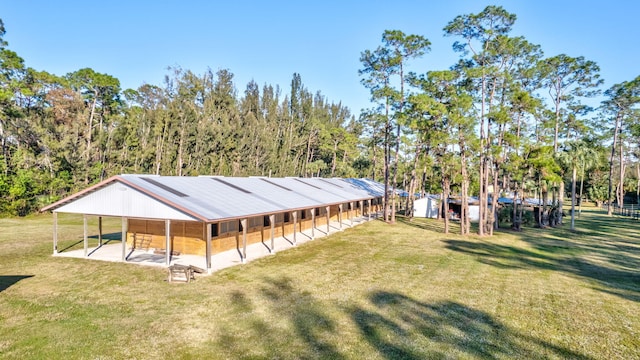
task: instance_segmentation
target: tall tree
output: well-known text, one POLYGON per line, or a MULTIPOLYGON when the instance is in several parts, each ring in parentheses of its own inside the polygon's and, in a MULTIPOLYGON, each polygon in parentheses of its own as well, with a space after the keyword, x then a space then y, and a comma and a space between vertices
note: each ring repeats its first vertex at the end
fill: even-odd
MULTIPOLYGON (((606 116, 610 116, 613 123, 613 138, 609 160, 608 197, 608 215, 612 216, 612 201, 614 161, 618 142, 622 143, 619 136, 625 127, 625 123, 634 112, 634 108, 640 103, 640 75, 631 81, 627 81, 614 85, 604 93, 607 98, 602 104, 602 110, 606 116)), ((622 150, 622 145, 620 145, 620 177, 619 188, 623 191, 624 186, 623 182, 624 166, 622 150)), ((621 202, 623 197, 619 197, 618 205, 622 206, 621 202)))
POLYGON ((487 6, 483 11, 477 14, 459 15, 445 26, 444 31, 446 36, 457 36, 463 38, 462 42, 456 41, 453 45, 454 50, 460 52, 465 57, 470 51, 472 55, 465 66, 477 71, 468 71, 469 77, 480 82, 478 98, 480 102, 479 135, 480 143, 480 165, 479 169, 480 187, 479 235, 484 235, 487 230, 492 231, 493 217, 488 211, 488 201, 490 146, 490 142, 488 138, 487 120, 486 116, 492 105, 493 99, 487 89, 487 82, 494 69, 491 59, 490 48, 497 37, 505 35, 509 33, 516 19, 516 15, 510 13, 498 6, 487 6))
MULTIPOLYGON (((581 56, 575 58, 562 54, 553 57, 541 60, 540 67, 544 79, 543 84, 547 89, 553 105, 553 144, 554 156, 558 153, 559 139, 562 125, 566 125, 570 118, 567 107, 579 108, 581 98, 595 96, 598 92, 597 87, 602 84, 599 74, 600 69, 595 62, 586 60, 581 56)), ((552 219, 552 224, 562 224, 562 212, 564 196, 564 182, 559 182, 559 189, 554 188, 554 205, 559 210, 554 213, 558 215, 552 219)))
POLYGON ((97 178, 103 178, 105 174, 103 170, 104 164, 106 137, 108 126, 108 122, 113 115, 117 114, 120 109, 121 102, 120 97, 120 85, 119 80, 109 75, 96 72, 92 69, 88 68, 84 68, 66 75, 66 77, 72 89, 82 95, 85 100, 85 105, 87 110, 86 121, 84 155, 87 172, 85 172, 85 185, 93 180, 90 171, 97 172, 97 178), (94 147, 94 143, 97 135, 98 145, 97 152, 94 147))
POLYGON ((384 180, 384 220, 389 222, 390 203, 389 205, 390 162, 391 130, 391 106, 393 102, 394 91, 391 84, 391 79, 398 64, 392 61, 392 55, 389 49, 380 47, 373 51, 367 50, 362 52, 360 58, 363 68, 359 70, 359 74, 366 77, 361 80, 361 83, 371 91, 371 101, 379 104, 377 111, 381 111, 385 121, 383 129, 383 142, 384 152, 383 156, 384 180))
MULTIPOLYGON (((399 150, 401 129, 406 121, 406 114, 404 113, 405 103, 405 97, 406 67, 409 60, 422 56, 426 52, 430 50, 430 41, 422 36, 416 35, 407 35, 398 30, 386 30, 383 34, 382 39, 384 46, 390 50, 391 59, 388 62, 396 64, 395 70, 400 88, 392 98, 394 100, 394 105, 396 125, 396 144, 393 169, 393 187, 397 187, 398 182, 397 177, 399 158, 399 150)), ((396 198, 397 192, 393 190, 391 202, 391 223, 395 223, 396 203, 396 198)))
POLYGON ((440 169, 441 183, 443 193, 445 232, 448 232, 448 200, 452 186, 456 182, 460 182, 461 194, 461 234, 466 235, 469 231, 469 222, 468 199, 469 183, 468 164, 474 138, 472 134, 474 122, 471 116, 472 98, 460 82, 462 78, 461 74, 455 71, 433 71, 423 76, 410 78, 410 83, 420 89, 419 93, 409 96, 409 111, 412 127, 416 129, 416 139, 417 143, 433 150, 436 168, 440 169))

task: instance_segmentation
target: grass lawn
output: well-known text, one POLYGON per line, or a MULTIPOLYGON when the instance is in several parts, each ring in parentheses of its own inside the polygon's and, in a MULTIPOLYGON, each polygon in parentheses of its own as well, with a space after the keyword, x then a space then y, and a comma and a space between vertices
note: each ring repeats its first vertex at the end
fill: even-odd
MULTIPOLYGON (((226 269, 188 284, 167 283, 164 269, 125 264, 52 257, 52 222, 50 214, 18 219, 0 219, 0 359, 237 359, 429 359, 433 358, 526 359, 640 359, 640 222, 607 216, 591 208, 576 222, 577 232, 568 232, 568 218, 563 229, 527 229, 521 233, 502 231, 490 238, 464 237, 442 234, 439 221, 422 219, 390 225, 374 221, 241 266, 226 269)), ((75 245, 82 239, 82 217, 60 215, 60 249, 75 245)), ((104 226, 120 231, 120 219, 108 219, 104 226)))

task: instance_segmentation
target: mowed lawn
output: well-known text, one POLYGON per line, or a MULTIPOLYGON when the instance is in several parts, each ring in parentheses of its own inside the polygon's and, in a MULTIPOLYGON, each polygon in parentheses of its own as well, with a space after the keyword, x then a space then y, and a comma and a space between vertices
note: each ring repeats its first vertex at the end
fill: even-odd
MULTIPOLYGON (((514 359, 640 359, 640 222, 607 216, 593 209, 582 214, 575 233, 568 231, 569 218, 562 229, 528 229, 521 233, 504 230, 491 237, 444 235, 439 221, 421 219, 389 225, 377 220, 249 263, 202 277, 191 283, 166 283, 166 270, 138 265, 52 257, 52 215, 0 220, 0 358, 13 359, 432 359, 444 358, 514 359)), ((82 217, 62 215, 60 219, 60 248, 77 246, 82 237, 82 217)), ((119 232, 120 219, 109 219, 104 226, 119 232)))

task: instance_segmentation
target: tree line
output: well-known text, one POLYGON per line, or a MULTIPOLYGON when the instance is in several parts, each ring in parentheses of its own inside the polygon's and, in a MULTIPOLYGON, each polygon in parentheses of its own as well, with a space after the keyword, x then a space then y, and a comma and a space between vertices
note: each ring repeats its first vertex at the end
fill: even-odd
MULTIPOLYGON (((329 102, 319 91, 313 93, 305 87, 299 74, 294 74, 288 92, 267 83, 261 87, 253 81, 247 84, 243 93, 238 95, 232 73, 226 69, 198 74, 178 67, 170 68, 162 86, 145 84, 136 89, 121 89, 118 78, 86 68, 61 76, 26 67, 23 60, 3 42, 0 49, 0 138, 2 150, 0 157, 0 214, 24 215, 37 210, 42 206, 113 175, 124 173, 142 173, 181 176, 207 174, 234 176, 329 176, 358 177, 365 176, 366 161, 358 157, 358 140, 363 130, 348 108, 340 103, 329 102)), ((3 26, 0 37, 5 34, 3 26)))
MULTIPOLYGON (((640 76, 603 91, 598 64, 581 56, 560 55, 545 56, 541 47, 510 33, 517 16, 498 6, 489 6, 479 13, 456 16, 443 29, 444 36, 453 38, 453 48, 461 57, 447 69, 429 72, 411 68, 413 60, 429 56, 430 42, 426 37, 397 30, 384 31, 380 47, 361 52, 361 81, 371 94, 371 107, 354 116, 348 108, 304 87, 301 75, 294 72, 289 88, 251 82, 239 94, 230 69, 197 73, 177 67, 169 68, 162 85, 143 84, 138 89, 121 89, 118 78, 85 68, 60 76, 32 69, 2 40, 6 30, 0 21, 0 214, 25 215, 51 202, 118 173, 144 173, 181 176, 207 174, 234 176, 321 176, 366 177, 384 182, 386 189, 403 188, 411 194, 432 193, 461 198, 461 233, 469 234, 468 199, 473 194, 480 203, 480 234, 491 234, 499 222, 498 197, 510 197, 516 204, 528 196, 542 199, 538 226, 561 225, 565 197, 622 204, 635 191, 635 202, 640 196, 640 166, 638 161, 640 76), (593 106, 596 95, 605 100, 593 106)), ((385 219, 393 223, 399 201, 394 191, 385 192, 385 219)), ((512 206, 508 219, 518 229, 524 220, 522 206, 512 206)), ((407 197, 404 208, 411 209, 412 197, 407 197)))

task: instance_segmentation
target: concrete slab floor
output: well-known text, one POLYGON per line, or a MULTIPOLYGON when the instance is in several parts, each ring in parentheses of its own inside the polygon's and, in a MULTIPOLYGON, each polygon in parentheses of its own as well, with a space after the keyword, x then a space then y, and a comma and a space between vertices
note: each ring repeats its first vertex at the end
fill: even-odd
MULTIPOLYGON (((282 237, 274 238, 274 252, 270 251, 271 242, 270 238, 263 242, 247 245, 245 263, 289 249, 313 240, 310 229, 296 234, 296 244, 293 243, 293 234, 282 237)), ((53 255, 57 257, 83 258, 91 260, 122 262, 122 246, 120 241, 108 240, 102 246, 89 248, 86 257, 84 249, 64 251, 53 255)), ((126 263, 147 266, 167 267, 165 255, 142 250, 133 250, 126 248, 126 263)), ((211 256, 211 273, 226 268, 242 264, 242 248, 217 253, 211 256)), ((206 268, 206 256, 181 254, 171 256, 170 263, 197 267, 204 270, 204 273, 197 275, 207 275, 206 268)), ((339 222, 331 222, 329 234, 326 233, 326 225, 315 228, 315 240, 352 227, 350 220, 345 220, 341 230, 339 222)), ((368 217, 353 218, 353 226, 368 222, 368 217)), ((372 216, 372 220, 376 218, 372 216)))

